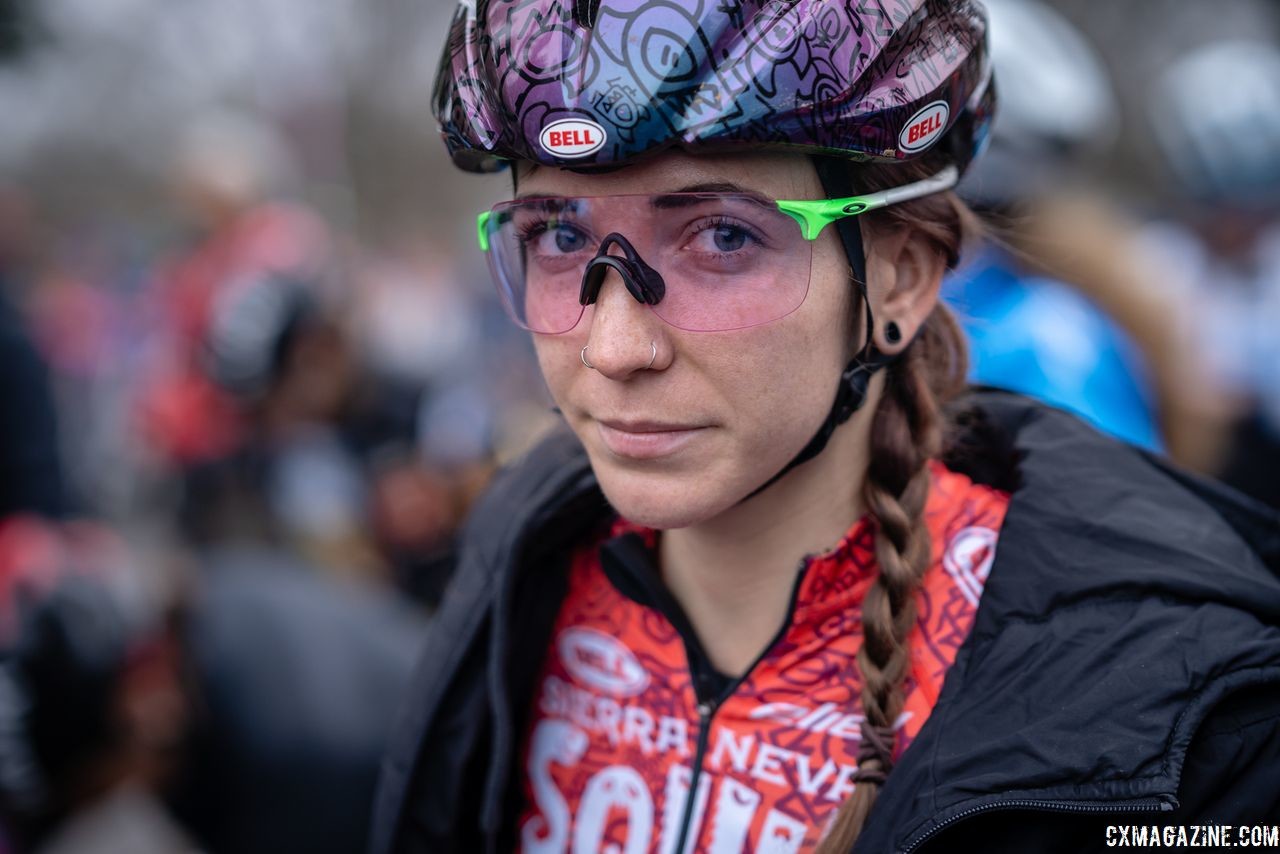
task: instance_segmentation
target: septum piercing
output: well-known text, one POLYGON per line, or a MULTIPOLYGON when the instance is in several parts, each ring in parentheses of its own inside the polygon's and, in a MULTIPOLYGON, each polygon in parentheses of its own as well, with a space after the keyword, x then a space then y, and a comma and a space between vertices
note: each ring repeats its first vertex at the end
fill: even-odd
MULTIPOLYGON (((594 366, 586 360, 586 355, 587 346, 584 346, 579 354, 583 365, 590 369, 594 369, 594 366)), ((656 359, 656 343, 652 340, 651 343, 652 353, 650 361, 645 368, 646 370, 650 368, 656 359)))

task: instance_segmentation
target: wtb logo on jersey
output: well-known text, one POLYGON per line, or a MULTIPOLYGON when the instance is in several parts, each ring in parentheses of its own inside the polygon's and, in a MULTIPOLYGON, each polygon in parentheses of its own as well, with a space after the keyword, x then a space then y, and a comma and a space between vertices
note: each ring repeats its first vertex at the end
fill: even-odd
POLYGON ((568 673, 576 679, 598 689, 617 696, 633 696, 643 691, 648 682, 648 674, 630 650, 614 637, 593 629, 583 628, 571 628, 562 632, 557 641, 557 650, 568 673))
POLYGON ((899 135, 899 146, 902 151, 910 153, 922 150, 934 143, 941 135, 949 117, 949 106, 946 101, 939 100, 926 105, 909 119, 899 135))
POLYGON ((607 135, 603 127, 596 122, 584 119, 562 119, 551 123, 544 127, 539 136, 539 144, 544 150, 558 158, 565 159, 585 157, 597 151, 605 145, 607 135))

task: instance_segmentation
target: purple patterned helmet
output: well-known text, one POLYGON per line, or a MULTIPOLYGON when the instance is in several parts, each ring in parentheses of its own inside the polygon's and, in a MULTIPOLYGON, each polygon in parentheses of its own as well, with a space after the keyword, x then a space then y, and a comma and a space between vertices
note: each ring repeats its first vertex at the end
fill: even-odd
POLYGON ((467 171, 497 171, 513 159, 578 169, 619 164, 674 146, 698 153, 771 148, 869 161, 891 162, 917 157, 941 143, 962 170, 984 141, 995 100, 985 42, 985 18, 971 0, 605 0, 462 0, 454 18, 436 85, 435 111, 454 164, 467 171))

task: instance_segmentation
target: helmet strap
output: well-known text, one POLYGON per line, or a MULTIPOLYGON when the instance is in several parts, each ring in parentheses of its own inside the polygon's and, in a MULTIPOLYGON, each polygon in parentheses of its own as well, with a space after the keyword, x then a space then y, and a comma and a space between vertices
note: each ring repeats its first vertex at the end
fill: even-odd
MULTIPOLYGON (((803 449, 777 473, 738 502, 746 501, 768 488, 797 466, 817 456, 825 447, 835 429, 850 418, 864 404, 869 381, 876 371, 896 360, 900 354, 883 354, 876 349, 873 342, 874 320, 865 283, 866 263, 861 230, 857 217, 847 217, 834 222, 853 273, 853 283, 866 308, 866 341, 862 349, 847 365, 841 375, 832 406, 826 419, 803 449)), ((853 195, 850 161, 818 156, 812 159, 827 198, 846 198, 853 195)))
MULTIPOLYGON (((812 159, 825 195, 829 199, 839 199, 848 198, 855 195, 852 179, 852 161, 815 155, 812 159)), ((842 217, 834 222, 852 270, 854 280, 858 287, 865 288, 866 273, 865 254, 859 217, 842 217)))

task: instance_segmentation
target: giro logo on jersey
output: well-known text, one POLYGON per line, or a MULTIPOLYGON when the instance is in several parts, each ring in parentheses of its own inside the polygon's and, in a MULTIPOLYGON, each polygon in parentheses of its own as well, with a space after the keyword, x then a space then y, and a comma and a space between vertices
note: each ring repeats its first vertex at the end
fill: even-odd
POLYGON ((908 120, 899 135, 899 146, 903 152, 913 153, 925 149, 938 139, 946 125, 949 115, 949 107, 947 102, 940 100, 931 103, 920 110, 908 120))
POLYGON ((632 652, 618 640, 602 632, 586 628, 570 628, 560 634, 557 644, 560 657, 569 674, 581 682, 616 696, 632 696, 643 691, 648 682, 648 675, 632 652))
POLYGON ((559 158, 568 159, 585 157, 597 151, 605 145, 607 135, 603 127, 595 122, 583 119, 563 119, 551 123, 544 128, 539 137, 540 146, 549 153, 559 158))
POLYGON ((956 533, 952 538, 943 557, 943 566, 954 579, 959 590, 973 605, 977 604, 994 559, 997 532, 987 527, 967 527, 956 533))

